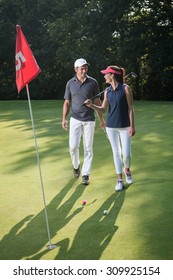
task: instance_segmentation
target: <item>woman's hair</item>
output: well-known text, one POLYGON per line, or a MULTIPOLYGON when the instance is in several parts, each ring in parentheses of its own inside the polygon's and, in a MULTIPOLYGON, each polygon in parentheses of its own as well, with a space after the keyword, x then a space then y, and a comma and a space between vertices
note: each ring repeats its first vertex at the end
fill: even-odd
POLYGON ((119 74, 114 74, 114 76, 117 81, 117 82, 122 83, 124 83, 125 69, 114 65, 111 65, 110 68, 119 72, 121 73, 119 74))

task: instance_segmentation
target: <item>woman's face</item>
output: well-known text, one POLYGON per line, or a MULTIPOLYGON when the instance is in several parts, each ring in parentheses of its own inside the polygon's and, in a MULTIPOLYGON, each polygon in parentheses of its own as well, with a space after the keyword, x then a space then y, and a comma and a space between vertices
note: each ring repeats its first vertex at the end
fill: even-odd
POLYGON ((114 75, 112 73, 108 73, 104 75, 105 80, 107 84, 111 84, 113 80, 114 75))

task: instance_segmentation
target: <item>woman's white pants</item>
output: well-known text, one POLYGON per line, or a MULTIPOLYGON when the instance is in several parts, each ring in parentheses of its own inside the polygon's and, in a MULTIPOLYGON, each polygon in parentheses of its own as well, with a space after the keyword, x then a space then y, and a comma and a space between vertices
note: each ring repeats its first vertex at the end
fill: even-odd
POLYGON ((131 158, 131 138, 129 133, 129 129, 128 127, 124 128, 112 128, 106 127, 106 131, 112 148, 114 163, 117 175, 122 173, 123 163, 125 168, 130 168, 131 158))
POLYGON ((81 138, 82 136, 83 138, 84 158, 81 173, 82 176, 91 174, 90 173, 92 164, 93 156, 93 145, 94 135, 95 125, 95 121, 91 121, 85 122, 77 120, 71 117, 70 120, 69 141, 69 148, 73 167, 76 169, 78 168, 80 163, 79 154, 79 150, 81 138))

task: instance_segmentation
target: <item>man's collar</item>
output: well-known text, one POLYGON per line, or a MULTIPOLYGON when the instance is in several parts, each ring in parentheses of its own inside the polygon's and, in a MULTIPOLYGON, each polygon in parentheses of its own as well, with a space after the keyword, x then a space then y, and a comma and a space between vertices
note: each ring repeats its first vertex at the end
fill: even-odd
MULTIPOLYGON (((73 80, 77 81, 81 81, 76 77, 78 76, 74 75, 73 80)), ((86 75, 86 79, 85 79, 86 81, 89 77, 90 76, 86 75)))

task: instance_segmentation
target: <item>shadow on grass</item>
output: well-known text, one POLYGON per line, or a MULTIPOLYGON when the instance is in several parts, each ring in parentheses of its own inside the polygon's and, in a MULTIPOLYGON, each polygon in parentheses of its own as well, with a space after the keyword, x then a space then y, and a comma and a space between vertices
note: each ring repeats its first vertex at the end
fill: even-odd
MULTIPOLYGON (((106 249, 118 228, 115 224, 118 214, 123 204, 124 199, 125 195, 125 191, 122 192, 117 194, 118 195, 113 194, 107 199, 99 209, 80 226, 75 237, 71 247, 68 251, 67 248, 68 243, 67 240, 63 240, 57 245, 60 246, 60 251, 56 258, 57 259, 81 259, 86 260, 90 259, 97 260, 101 257, 104 250, 106 249), (104 217, 103 213, 104 209, 110 209, 107 216, 106 214, 104 217)), ((114 251, 114 248, 110 249, 114 251)))
MULTIPOLYGON (((25 258, 37 253, 42 247, 46 246, 48 240, 46 228, 44 208, 37 216, 30 215, 26 217, 14 226, 7 235, 4 236, 0 243, 0 260, 17 260, 25 258)), ((47 206, 51 236, 52 239, 56 235, 57 231, 66 225, 73 217, 79 213, 83 209, 81 207, 69 215, 71 209, 75 203, 81 196, 85 188, 79 184, 76 188, 71 196, 66 201, 62 203, 62 201, 73 186, 77 179, 72 179, 54 198, 47 206)))
MULTIPOLYGON (((26 169, 31 166, 35 163, 36 155, 34 144, 33 130, 27 101, 21 101, 16 101, 0 102, 0 127, 3 132, 3 136, 10 135, 12 136, 7 138, 9 149, 9 153, 6 153, 4 156, 10 159, 10 164, 5 165, 7 175, 9 171, 9 165, 13 170, 13 172, 20 172, 26 169), (18 157, 16 160, 16 154, 18 157), (13 141, 9 140, 13 139, 13 141)), ((51 161, 57 162, 57 159, 64 157, 64 153, 68 153, 68 134, 63 130, 61 126, 62 112, 62 102, 54 100, 55 101, 32 101, 33 115, 36 136, 38 144, 39 156, 42 160, 51 157, 51 161)), ((6 146, 7 142, 2 142, 2 152, 3 150, 3 145, 6 146)))
MULTIPOLYGON (((59 252, 55 258, 61 260, 97 260, 101 258, 102 254, 109 244, 114 235, 118 228, 115 224, 116 220, 124 201, 126 190, 120 193, 112 194, 101 206, 97 211, 80 225, 72 243, 71 247, 69 248, 70 243, 70 239, 67 238, 62 240, 56 244, 59 248, 59 252), (109 209, 107 215, 103 215, 103 212, 105 209, 109 209)), ((43 255, 47 253, 47 250, 45 250, 39 254, 35 255, 32 259, 40 259, 43 255)), ((111 248, 111 252, 115 249, 111 248)))
MULTIPOLYGON (((58 254, 54 259, 99 259, 111 240, 118 228, 115 224, 116 219, 124 201, 125 195, 125 191, 120 193, 112 194, 101 206, 97 211, 80 225, 74 239, 71 247, 69 248, 70 239, 66 239, 62 240, 56 244, 60 249, 58 254), (108 215, 103 215, 103 209, 109 209, 108 215)), ((38 255, 38 253, 43 247, 47 245, 48 241, 46 230, 44 210, 43 210, 36 216, 31 215, 27 216, 13 227, 8 234, 4 236, 0 243, 0 259, 2 260, 39 259, 49 251, 46 249, 38 255), (35 257, 30 258, 33 254, 35 257)), ((51 234, 51 239, 55 236, 59 230, 65 226, 70 220, 80 212, 86 210, 85 207, 80 207, 74 211, 70 216, 69 213, 75 203, 82 194, 85 188, 79 184, 74 191, 70 198, 63 203, 62 201, 68 192, 74 185, 75 179, 72 179, 57 195, 49 204, 47 207, 51 234)))

